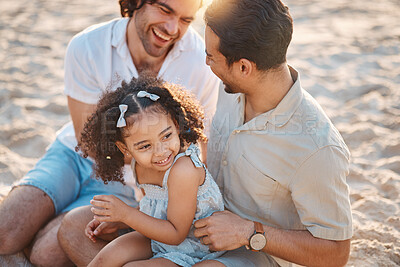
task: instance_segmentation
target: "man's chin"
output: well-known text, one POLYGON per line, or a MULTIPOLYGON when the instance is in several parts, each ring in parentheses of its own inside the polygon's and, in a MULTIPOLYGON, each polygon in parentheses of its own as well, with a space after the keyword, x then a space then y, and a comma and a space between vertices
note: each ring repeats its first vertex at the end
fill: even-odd
POLYGON ((235 93, 229 85, 224 84, 224 89, 226 93, 231 94, 235 94, 235 93))

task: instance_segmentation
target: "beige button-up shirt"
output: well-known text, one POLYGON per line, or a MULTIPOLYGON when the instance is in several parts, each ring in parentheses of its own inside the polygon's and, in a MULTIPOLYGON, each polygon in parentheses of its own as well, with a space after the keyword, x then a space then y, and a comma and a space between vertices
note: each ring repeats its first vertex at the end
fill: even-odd
POLYGON ((315 237, 332 240, 346 240, 352 237, 352 220, 348 186, 345 179, 348 174, 350 153, 341 136, 314 98, 301 87, 299 74, 291 68, 292 77, 295 83, 277 107, 244 123, 244 110, 245 100, 243 94, 230 95, 220 89, 217 111, 213 119, 208 147, 208 168, 219 186, 223 195, 226 208, 242 217, 282 229, 307 230, 315 237))

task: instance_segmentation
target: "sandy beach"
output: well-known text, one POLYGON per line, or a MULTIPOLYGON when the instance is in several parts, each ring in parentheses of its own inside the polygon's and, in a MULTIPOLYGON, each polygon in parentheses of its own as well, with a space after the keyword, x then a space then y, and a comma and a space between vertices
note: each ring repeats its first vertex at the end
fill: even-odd
MULTIPOLYGON (((400 2, 396 0, 339 0, 335 1, 297 0, 286 0, 294 20, 294 34, 287 61, 300 72, 303 86, 317 99, 343 136, 352 154, 350 172, 348 179, 351 191, 351 199, 354 224, 354 236, 351 242, 351 254, 347 266, 400 266, 400 18, 400 2)), ((45 152, 46 147, 54 141, 58 129, 69 120, 66 98, 63 94, 63 60, 66 47, 72 36, 90 25, 106 21, 120 16, 118 1, 72 0, 47 1, 43 0, 1 0, 0 5, 0 94, 0 199, 6 195, 12 184, 26 173, 45 152)), ((19 253, 13 256, 0 257, 0 266, 30 266, 19 253)), ((202 14, 193 25, 203 35, 202 14)))

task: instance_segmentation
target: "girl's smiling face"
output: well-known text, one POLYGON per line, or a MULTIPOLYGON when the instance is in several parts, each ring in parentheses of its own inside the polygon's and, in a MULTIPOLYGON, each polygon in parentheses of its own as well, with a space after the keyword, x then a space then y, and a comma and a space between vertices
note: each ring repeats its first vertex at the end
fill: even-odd
POLYGON ((128 154, 134 158, 137 164, 146 169, 153 169, 162 172, 166 171, 172 164, 176 155, 180 152, 180 142, 178 130, 170 115, 169 115, 155 111, 146 111, 129 117, 128 120, 133 120, 134 122, 129 128, 123 129, 128 136, 124 138, 126 144, 124 145, 121 143, 117 144, 121 151, 124 155, 128 154))

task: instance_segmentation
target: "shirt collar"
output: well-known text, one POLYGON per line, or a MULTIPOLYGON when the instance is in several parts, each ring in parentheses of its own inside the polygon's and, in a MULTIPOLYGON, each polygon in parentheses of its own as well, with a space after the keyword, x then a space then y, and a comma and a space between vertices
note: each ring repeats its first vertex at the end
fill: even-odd
POLYGON ((296 111, 301 102, 303 98, 303 93, 300 81, 300 74, 293 68, 289 66, 290 73, 294 82, 294 83, 286 95, 271 113, 267 113, 267 121, 277 127, 281 127, 285 125, 290 119, 296 111))
MULTIPOLYGON (((300 81, 300 74, 293 68, 289 65, 290 73, 294 82, 294 83, 288 92, 275 108, 262 114, 261 114, 244 125, 249 124, 247 127, 253 128, 255 127, 257 129, 266 124, 267 122, 272 124, 277 127, 281 127, 285 125, 290 119, 296 111, 301 102, 303 98, 303 93, 300 81)), ((239 94, 236 98, 236 102, 238 105, 243 107, 240 111, 244 117, 244 104, 245 98, 244 94, 239 94)))

